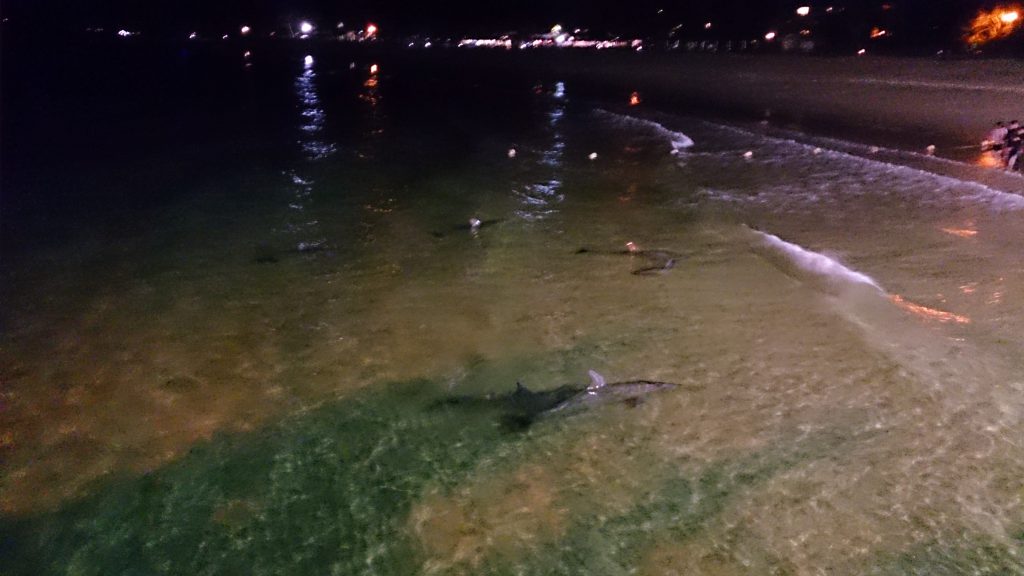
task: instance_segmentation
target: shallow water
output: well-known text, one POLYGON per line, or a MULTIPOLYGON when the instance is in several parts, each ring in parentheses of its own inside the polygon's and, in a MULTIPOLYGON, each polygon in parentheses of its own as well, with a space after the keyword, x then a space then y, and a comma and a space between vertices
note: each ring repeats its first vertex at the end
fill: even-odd
POLYGON ((78 573, 669 574, 999 574, 1024 572, 1022 307, 1024 199, 973 183, 676 114, 621 109, 567 83, 521 76, 464 76, 457 70, 415 70, 399 60, 381 62, 316 53, 250 57, 194 54, 169 66, 193 83, 178 94, 179 118, 148 117, 150 132, 172 123, 181 139, 138 146, 130 126, 104 140, 109 150, 57 179, 38 160, 17 162, 4 249, 2 504, 5 573, 78 573), (517 381, 536 389, 585 383, 588 368, 615 380, 651 379, 681 384, 636 406, 612 405, 509 432, 495 407, 436 406, 439 397, 510 392, 517 381), (632 275, 650 262, 622 252, 627 242, 680 255, 660 274, 632 275), (497 221, 473 230, 469 218, 497 221))

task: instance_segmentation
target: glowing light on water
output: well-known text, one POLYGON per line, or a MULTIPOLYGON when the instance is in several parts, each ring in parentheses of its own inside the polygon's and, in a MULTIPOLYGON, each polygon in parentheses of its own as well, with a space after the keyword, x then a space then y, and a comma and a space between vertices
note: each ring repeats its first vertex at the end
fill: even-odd
POLYGON ((775 39, 776 37, 776 32, 772 31, 765 33, 764 37, 766 41, 771 41, 775 39))
POLYGON ((565 94, 565 87, 564 83, 560 81, 556 83, 555 88, 553 96, 556 98, 560 99, 564 98, 565 94))
POLYGON ((971 322, 970 318, 968 317, 937 309, 931 308, 908 301, 899 295, 894 294, 889 296, 890 301, 900 308, 925 319, 935 320, 944 323, 954 322, 961 324, 967 324, 971 322))
POLYGON ((808 6, 801 6, 796 9, 796 13, 801 16, 805 16, 809 15, 810 11, 810 7, 808 6))
POLYGON ((941 230, 946 233, 963 238, 971 238, 975 237, 978 233, 978 231, 974 229, 964 228, 942 228, 941 230))
POLYGON ((980 11, 970 23, 968 32, 964 38, 965 43, 972 46, 980 46, 996 40, 1000 40, 1013 34, 1020 25, 1021 20, 1020 15, 1022 9, 1018 6, 1003 6, 987 11, 980 11))
POLYGON ((365 32, 366 38, 371 38, 375 37, 378 33, 379 29, 375 24, 371 23, 366 26, 365 32))
POLYGON ((314 28, 312 24, 307 21, 303 21, 300 25, 300 31, 304 34, 311 34, 314 28))
POLYGON ((379 69, 377 64, 372 64, 369 69, 371 75, 372 74, 377 74, 379 69))
POLYGON ((247 35, 251 32, 251 28, 247 25, 243 25, 240 29, 240 33, 243 35, 247 35))
POLYGON ((310 55, 306 55, 304 59, 304 64, 306 68, 308 68, 312 66, 314 62, 314 58, 310 55))

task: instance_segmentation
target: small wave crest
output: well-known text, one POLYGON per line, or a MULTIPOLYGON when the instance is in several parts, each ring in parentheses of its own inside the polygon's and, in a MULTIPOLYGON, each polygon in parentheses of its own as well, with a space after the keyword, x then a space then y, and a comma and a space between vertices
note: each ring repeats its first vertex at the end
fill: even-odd
POLYGON ((890 306, 923 320, 957 324, 971 324, 971 319, 966 316, 916 303, 898 294, 888 293, 870 276, 847 267, 838 261, 823 254, 811 251, 766 232, 751 230, 757 240, 754 248, 786 273, 837 296, 848 304, 844 309, 849 315, 863 325, 870 324, 886 325, 886 308, 890 306))
POLYGON ((684 150, 694 146, 694 141, 688 136, 682 132, 674 131, 657 122, 608 111, 603 109, 596 109, 595 112, 598 116, 609 120, 620 125, 641 127, 651 131, 669 141, 672 154, 677 154, 684 150))
POLYGON ((751 230, 759 240, 758 247, 777 259, 781 259, 785 267, 813 277, 819 281, 823 281, 828 285, 834 288, 844 285, 851 286, 861 285, 870 287, 884 295, 884 289, 871 277, 861 272, 848 268, 838 261, 819 253, 808 250, 798 245, 783 240, 777 236, 757 230, 751 230))

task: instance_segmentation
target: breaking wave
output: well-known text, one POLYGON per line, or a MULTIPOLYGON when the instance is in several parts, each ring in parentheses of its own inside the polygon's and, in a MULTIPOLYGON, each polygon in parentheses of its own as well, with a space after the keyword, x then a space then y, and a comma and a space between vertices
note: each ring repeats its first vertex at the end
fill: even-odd
POLYGON ((825 255, 808 250, 798 245, 783 240, 777 236, 757 230, 751 230, 759 240, 758 247, 769 255, 783 260, 784 266, 803 275, 809 275, 819 281, 823 281, 834 288, 840 285, 862 285, 876 289, 880 294, 884 294, 884 290, 876 281, 866 274, 849 268, 837 261, 825 255))
POLYGON ((608 119, 622 125, 642 127, 666 139, 670 142, 672 154, 678 154, 682 151, 694 146, 694 141, 688 136, 681 132, 670 130, 663 125, 657 122, 612 112, 602 109, 595 109, 595 114, 600 117, 608 119))

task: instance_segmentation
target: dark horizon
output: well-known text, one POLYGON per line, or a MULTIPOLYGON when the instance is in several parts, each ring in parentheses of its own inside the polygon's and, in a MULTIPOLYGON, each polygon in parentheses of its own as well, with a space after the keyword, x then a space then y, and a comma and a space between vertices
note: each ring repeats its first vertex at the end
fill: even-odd
MULTIPOLYGON (((234 33, 243 24, 251 26, 256 34, 304 20, 316 22, 321 31, 343 21, 348 29, 359 29, 369 21, 380 25, 384 37, 423 35, 499 34, 514 31, 537 33, 559 22, 568 30, 581 28, 595 35, 629 35, 653 38, 693 38, 731 40, 760 38, 767 30, 790 27, 796 30, 810 22, 828 34, 833 43, 846 44, 864 39, 873 27, 886 27, 891 33, 887 43, 904 48, 950 47, 958 42, 975 12, 998 5, 990 0, 960 2, 953 0, 887 0, 834 2, 778 0, 703 0, 676 7, 659 0, 584 2, 577 0, 555 0, 480 4, 463 0, 434 5, 396 1, 386 2, 357 1, 341 5, 320 0, 229 0, 213 4, 200 0, 160 1, 144 5, 126 0, 97 0, 92 2, 7 0, 3 10, 8 26, 73 31, 91 27, 136 29, 155 36, 179 36, 196 30, 209 36, 234 33), (810 17, 797 17, 794 10, 801 5, 811 5, 810 17), (703 24, 714 23, 709 30, 703 24)), ((1021 44, 1019 31, 1009 44, 1021 44)))

